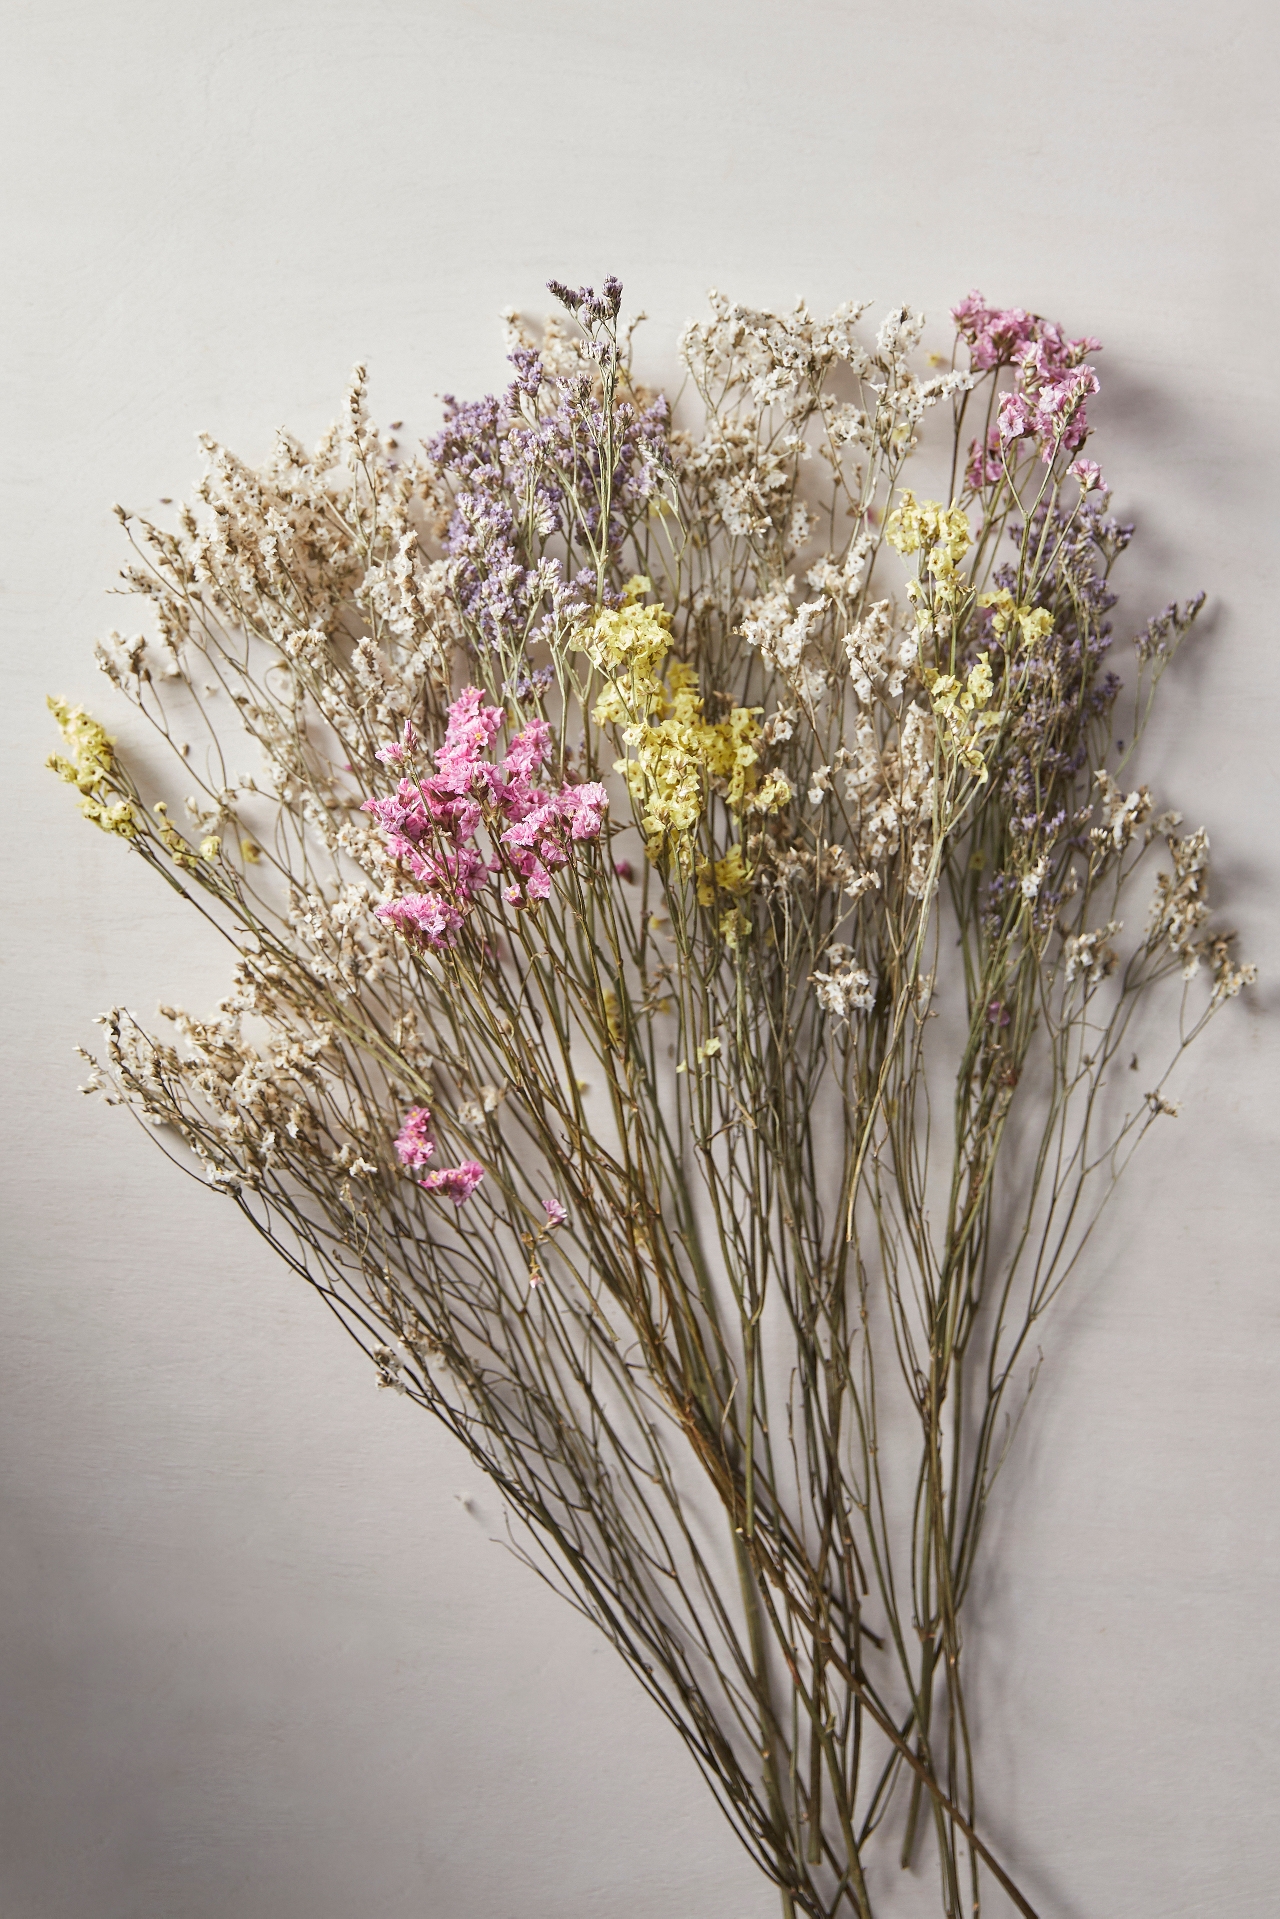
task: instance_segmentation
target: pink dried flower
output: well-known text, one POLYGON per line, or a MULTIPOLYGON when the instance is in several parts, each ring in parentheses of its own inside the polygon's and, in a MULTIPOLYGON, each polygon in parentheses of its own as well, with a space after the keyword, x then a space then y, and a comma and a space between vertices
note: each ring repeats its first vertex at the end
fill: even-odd
POLYGON ((1046 386, 1035 397, 1035 429, 1041 441, 1041 458, 1048 463, 1059 445, 1070 450, 1080 445, 1088 430, 1085 400, 1099 391, 1099 383, 1093 368, 1082 366, 1046 386))
POLYGON ((566 865, 569 857, 562 843, 563 825, 569 823, 571 841, 581 841, 598 837, 602 826, 602 813, 608 802, 606 788, 596 781, 577 785, 565 784, 558 793, 533 795, 536 803, 501 836, 515 870, 526 880, 527 900, 544 899, 550 895, 551 885, 548 869, 566 865))
POLYGON ((422 939, 429 946, 437 949, 454 944, 466 916, 458 907, 436 895, 428 894, 409 894, 385 903, 375 909, 376 916, 393 925, 404 934, 422 939))
POLYGON ((1045 382, 1080 364, 1089 352, 1099 350, 1101 342, 1089 335, 1076 340, 1068 339, 1059 325, 1021 308, 997 309, 987 305, 982 294, 975 290, 950 310, 957 329, 970 346, 972 365, 978 372, 1009 364, 1033 362, 1034 370, 1028 383, 1045 382))
POLYGON ((1001 455, 1001 438, 999 426, 993 426, 989 430, 984 443, 975 438, 970 445, 966 476, 967 483, 975 491, 981 490, 984 485, 997 483, 1003 477, 1004 467, 1001 455))
POLYGON ((503 771, 509 780, 527 780, 539 771, 548 758, 550 750, 550 729, 547 722, 539 717, 530 720, 511 742, 504 762, 503 771))
POLYGON ((1092 368, 1080 367, 1059 380, 1030 392, 1006 393, 1001 399, 998 416, 998 433, 1002 447, 1027 434, 1034 434, 1040 445, 1042 459, 1048 463, 1060 446, 1070 450, 1080 445, 1088 430, 1085 400, 1100 389, 1097 377, 1092 368))
POLYGON ((548 1222, 548 1230, 552 1230, 564 1224, 567 1218, 567 1212, 564 1206, 555 1198, 544 1198, 542 1204, 546 1213, 548 1222))
POLYGON ((1007 393, 1002 397, 999 409, 997 431, 1001 447, 1031 431, 1034 420, 1033 410, 1027 399, 1021 393, 1007 393))
MULTIPOLYGON (((566 784, 552 793, 534 783, 550 755, 551 732, 545 719, 532 718, 512 740, 500 768, 481 756, 492 744, 504 717, 502 708, 485 706, 480 688, 467 687, 450 706, 445 740, 436 754, 436 772, 418 784, 402 778, 394 795, 364 803, 382 827, 391 858, 410 873, 422 891, 379 907, 380 916, 435 949, 452 943, 471 906, 503 863, 485 859, 472 843, 490 807, 509 823, 501 841, 525 887, 508 886, 503 897, 517 907, 550 896, 550 870, 568 863, 565 840, 582 841, 599 836, 608 793, 601 783, 566 784)), ((403 756, 400 748, 387 748, 380 757, 390 765, 403 756)))
POLYGON ((443 890, 449 897, 469 900, 478 896, 488 882, 492 866, 473 847, 462 846, 447 849, 437 855, 412 854, 408 862, 421 884, 443 890))
POLYGON ((429 1109, 416 1106, 408 1112, 395 1141, 395 1148, 402 1165, 415 1169, 423 1167, 434 1154, 435 1143, 431 1135, 431 1115, 429 1109))
POLYGON ((524 817, 513 824, 502 836, 502 843, 512 850, 517 866, 519 866, 519 854, 541 840, 544 849, 548 845, 547 834, 557 826, 560 815, 559 795, 539 796, 539 802, 524 817))
POLYGON ((416 731, 411 720, 406 720, 400 742, 380 749, 375 754, 376 759, 385 764, 397 764, 416 749, 418 742, 416 731))
POLYGON ((450 706, 445 739, 436 756, 438 766, 442 769, 474 761, 488 748, 500 727, 504 716, 502 708, 484 706, 482 689, 469 685, 450 706))
POLYGON ((470 1197, 485 1175, 483 1166, 473 1160, 467 1160, 457 1167, 437 1170, 418 1182, 425 1190, 452 1198, 456 1206, 460 1206, 470 1197))
POLYGON ((1038 320, 1035 338, 1019 357, 1024 385, 1030 388, 1059 379, 1068 372, 1080 366, 1089 352, 1100 350, 1101 342, 1091 335, 1070 341, 1059 326, 1052 322, 1038 320))
MULTIPOLYGON (((412 781, 401 779, 393 796, 365 801, 362 810, 371 813, 378 821, 389 840, 416 844, 430 831, 431 819, 426 808, 422 791, 412 781)), ((396 846, 392 845, 395 858, 405 857, 396 846)))
POLYGON ((608 804, 607 789, 600 782, 587 782, 579 785, 566 785, 561 789, 559 800, 562 811, 572 820, 571 837, 575 842, 597 837, 601 830, 603 812, 608 804))
POLYGON ((613 867, 615 875, 626 883, 631 883, 634 879, 634 868, 628 859, 614 860, 613 867))
MULTIPOLYGON (((1060 446, 1074 451, 1088 432, 1084 401, 1099 389, 1095 371, 1083 363, 1086 355, 1101 345, 1092 335, 1070 340, 1059 325, 1020 308, 1001 310, 989 307, 976 289, 951 311, 958 330, 969 345, 972 364, 977 372, 1011 364, 1017 368, 1017 391, 1002 396, 998 417, 999 447, 1031 433, 1038 439, 1042 459, 1049 462, 1060 446)), ((990 443, 983 449, 975 441, 970 450, 969 482, 975 489, 1000 477, 992 468, 990 443)))
POLYGON ((959 331, 969 344, 974 368, 981 371, 1012 362, 1033 338, 1038 323, 1036 317, 1019 308, 1003 310, 988 307, 981 293, 975 290, 952 309, 952 317, 959 331))
POLYGON ((1080 459, 1073 462, 1067 471, 1078 480, 1083 491, 1087 492, 1095 490, 1104 492, 1108 491, 1100 466, 1092 460, 1080 459))

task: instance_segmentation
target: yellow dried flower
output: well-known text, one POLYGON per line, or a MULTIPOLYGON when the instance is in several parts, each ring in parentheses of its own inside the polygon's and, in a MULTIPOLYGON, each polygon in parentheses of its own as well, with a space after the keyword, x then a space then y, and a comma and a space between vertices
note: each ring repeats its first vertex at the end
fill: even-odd
POLYGON ((890 544, 903 556, 926 548, 928 569, 936 574, 950 574, 972 545, 972 532, 966 514, 956 506, 945 507, 937 501, 918 501, 909 489, 900 493, 900 503, 887 520, 884 533, 890 544))
POLYGON ((748 937, 751 931, 751 922, 740 908, 735 907, 728 910, 721 916, 718 929, 721 938, 730 949, 736 949, 741 939, 748 937))
POLYGON ((167 802, 157 802, 152 809, 159 823, 157 828, 159 836, 177 864, 187 870, 194 870, 197 863, 197 858, 190 845, 169 820, 167 802))
POLYGON ((747 798, 744 810, 749 813, 770 813, 778 811, 789 802, 792 796, 792 788, 784 775, 775 772, 766 776, 747 798))
POLYGON ((984 784, 989 777, 981 746, 982 736, 992 725, 992 717, 983 713, 993 694, 994 684, 988 655, 984 652, 978 658, 964 682, 949 674, 942 674, 932 669, 923 669, 922 676, 930 692, 934 714, 944 723, 943 734, 965 766, 984 784))
POLYGON ((1046 609, 1036 607, 1028 603, 1016 602, 1008 588, 979 595, 977 602, 979 607, 994 609, 992 625, 995 636, 1003 638, 1015 625, 1019 630, 1024 643, 1030 646, 1046 638, 1053 628, 1052 614, 1046 609))
POLYGON ((715 781, 731 811, 775 811, 791 797, 790 785, 778 775, 761 782, 758 770, 759 709, 733 709, 725 720, 713 726, 704 721, 696 676, 683 662, 672 662, 659 716, 624 727, 622 737, 629 749, 628 757, 616 763, 642 812, 641 825, 652 852, 669 834, 682 854, 705 809, 708 781, 715 781))
POLYGON ((742 845, 738 842, 720 861, 700 860, 697 870, 697 896, 700 904, 706 906, 713 905, 717 893, 725 893, 734 898, 741 898, 750 890, 751 875, 744 862, 742 845))
POLYGON ((982 652, 969 674, 967 682, 966 693, 974 708, 982 708, 989 702, 994 688, 988 653, 982 652))
POLYGON ((662 605, 640 605, 639 594, 650 590, 650 582, 641 576, 633 576, 624 590, 623 607, 600 609, 582 635, 582 649, 595 667, 607 676, 607 683, 597 701, 593 716, 598 723, 620 724, 651 711, 663 700, 658 670, 670 647, 670 616, 662 605))
POLYGON ((49 697, 47 703, 72 757, 51 754, 45 764, 79 790, 81 815, 104 831, 131 840, 138 836, 138 818, 132 803, 126 799, 113 801, 104 797, 100 789, 112 778, 115 761, 112 741, 103 728, 80 707, 71 708, 64 700, 49 697))
POLYGON ((733 708, 725 719, 712 726, 705 720, 697 673, 685 661, 669 661, 663 678, 658 673, 670 647, 670 616, 663 607, 640 604, 638 597, 650 584, 638 575, 628 583, 622 608, 600 610, 584 633, 583 649, 596 668, 611 675, 592 712, 596 723, 618 725, 629 754, 614 766, 625 778, 641 813, 641 826, 652 857, 669 840, 680 858, 687 857, 692 835, 705 810, 708 782, 714 782, 731 811, 775 811, 791 798, 789 783, 776 774, 762 782, 758 771, 759 709, 733 708))

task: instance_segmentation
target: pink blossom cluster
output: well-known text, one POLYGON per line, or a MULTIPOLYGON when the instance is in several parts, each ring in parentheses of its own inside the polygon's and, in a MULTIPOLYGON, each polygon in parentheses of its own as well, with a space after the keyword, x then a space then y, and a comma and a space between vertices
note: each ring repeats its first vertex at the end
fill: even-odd
POLYGON ((1042 461, 1049 463, 1060 446, 1072 450, 1080 445, 1088 431, 1085 403, 1088 397, 1099 392, 1099 383, 1093 368, 1081 366, 1041 386, 1003 395, 998 413, 998 430, 1001 446, 1029 434, 1038 441, 1042 461))
MULTIPOLYGON (((419 782, 403 778, 393 796, 364 803, 383 828, 390 855, 410 872, 422 890, 400 896, 376 909, 379 916, 437 949, 453 943, 475 900, 494 875, 508 869, 517 876, 503 894, 513 907, 547 898, 551 891, 550 870, 568 863, 567 843, 597 838, 608 794, 600 782, 564 783, 557 791, 538 783, 551 748, 547 721, 534 717, 514 736, 501 763, 486 757, 504 718, 503 709, 484 705, 481 689, 468 686, 450 706, 445 739, 436 754, 436 773, 419 782), (483 825, 496 842, 500 855, 487 859, 474 841, 483 825)), ((394 747, 379 756, 391 764, 404 758, 405 747, 394 747)))
POLYGON ((395 1149, 402 1164, 411 1169, 420 1169, 433 1157, 435 1149, 430 1110, 424 1107, 413 1107, 406 1115, 395 1141, 395 1149))
POLYGON ((1101 342, 1090 335, 1070 341, 1057 324, 1020 308, 1003 310, 989 307, 976 289, 950 310, 957 329, 970 346, 972 366, 979 372, 1003 365, 1021 365, 1029 356, 1036 357, 1042 379, 1052 377, 1052 372, 1079 365, 1090 352, 1100 350, 1101 342))
MULTIPOLYGON (((396 1152, 402 1163, 411 1170, 421 1170, 434 1155, 435 1147, 430 1109, 416 1106, 406 1115, 395 1141, 396 1152)), ((466 1160, 456 1167, 436 1169, 417 1182, 425 1190, 449 1197, 459 1206, 469 1198, 485 1175, 483 1167, 475 1160, 466 1160)))
POLYGON ((1101 342, 1090 336, 1069 340, 1059 325, 1019 308, 1003 310, 989 307, 979 292, 973 291, 951 311, 961 336, 968 342, 975 372, 1009 365, 1015 369, 1016 388, 1001 397, 997 422, 983 441, 972 442, 966 476, 974 489, 997 482, 1003 475, 1003 451, 1013 441, 1030 435, 1038 442, 1042 460, 1049 462, 1060 447, 1075 451, 1089 432, 1085 402, 1100 389, 1095 370, 1083 363, 1086 355, 1099 349, 1101 342))
POLYGON ((1037 317, 1020 308, 1004 310, 989 307, 980 292, 975 289, 950 310, 957 329, 970 346, 971 362, 975 371, 985 371, 998 366, 1013 364, 1036 336, 1037 317))
POLYGON ((1109 491, 1100 467, 1096 462, 1086 459, 1078 459, 1072 463, 1068 470, 1069 474, 1078 480, 1084 492, 1096 491, 1105 492, 1109 491))
POLYGON ((484 1177, 484 1168, 475 1160, 466 1160, 457 1167, 437 1170, 428 1174, 419 1184, 426 1190, 436 1192, 453 1199, 455 1205, 460 1206, 469 1198, 484 1177))

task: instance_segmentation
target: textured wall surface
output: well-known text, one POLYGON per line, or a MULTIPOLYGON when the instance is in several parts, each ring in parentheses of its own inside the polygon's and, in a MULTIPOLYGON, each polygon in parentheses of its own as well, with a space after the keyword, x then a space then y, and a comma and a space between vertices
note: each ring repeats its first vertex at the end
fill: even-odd
MULTIPOLYGON (((1172 678, 1144 771, 1214 841, 1217 897, 1265 978, 1198 1049, 1182 1079, 1183 1116, 1157 1131, 1046 1336, 1046 1367, 993 1523, 1000 1563, 974 1643, 991 1828, 1046 1919, 1268 1919, 1276 1911, 1280 1404, 1276 669, 1275 30, 1263 0, 1157 4, 708 0, 364 0, 9 1, 4 84, 4 525, 5 1273, 0 1302, 0 1919, 761 1919, 776 1912, 670 1735, 605 1647, 502 1551, 497 1503, 427 1418, 390 1394, 228 1206, 174 1172, 126 1117, 77 1096, 74 1048, 109 1003, 212 1005, 226 959, 125 850, 89 830, 40 762, 52 744, 46 691, 112 708, 88 649, 117 619, 107 592, 123 552, 111 502, 147 509, 197 476, 199 427, 254 458, 281 421, 310 436, 335 413, 351 362, 368 356, 376 413, 428 430, 442 388, 472 395, 503 380, 498 307, 541 308, 544 280, 619 273, 651 317, 641 359, 659 377, 708 283, 758 303, 909 298, 936 318, 973 284, 1104 338, 1097 448, 1140 537, 1124 576, 1133 626, 1173 596, 1208 588, 1215 614, 1172 678)), ((931 1910, 927 1879, 885 1913, 931 1910)))

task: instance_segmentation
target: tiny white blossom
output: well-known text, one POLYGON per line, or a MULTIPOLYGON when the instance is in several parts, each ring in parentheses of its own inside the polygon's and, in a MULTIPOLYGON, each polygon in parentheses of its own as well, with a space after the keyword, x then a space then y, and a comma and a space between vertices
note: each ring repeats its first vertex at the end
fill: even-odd
POLYGON ((852 949, 836 941, 827 950, 826 957, 829 970, 817 971, 811 976, 816 998, 823 1011, 838 1020, 845 1021, 855 1012, 868 1012, 874 1004, 875 992, 869 973, 857 965, 852 949))

